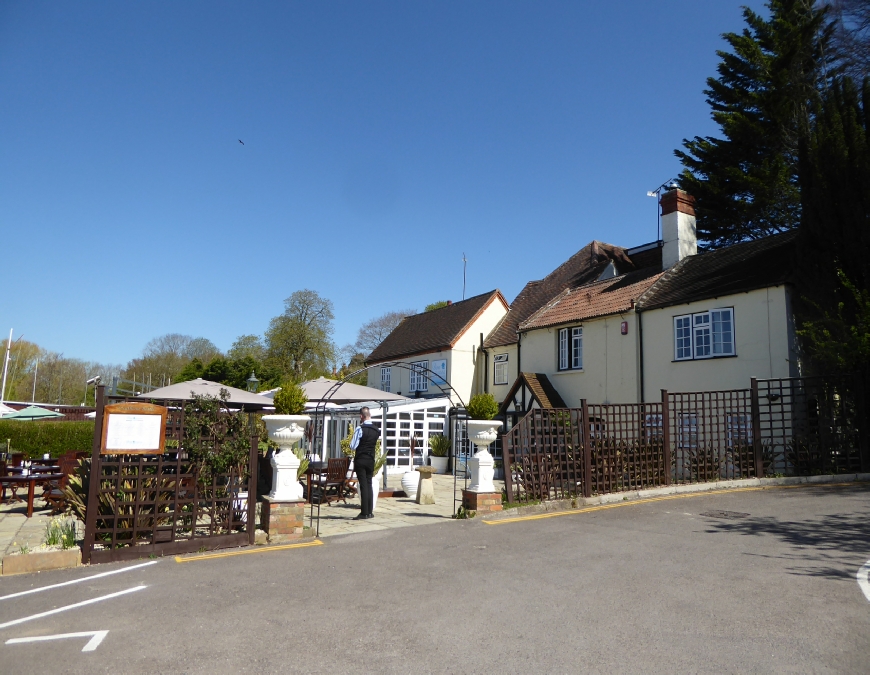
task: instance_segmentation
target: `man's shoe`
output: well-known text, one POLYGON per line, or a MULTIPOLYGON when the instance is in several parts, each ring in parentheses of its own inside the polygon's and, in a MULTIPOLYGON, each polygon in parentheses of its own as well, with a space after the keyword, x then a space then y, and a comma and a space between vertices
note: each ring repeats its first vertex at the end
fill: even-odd
POLYGON ((370 519, 374 517, 373 514, 367 514, 369 515, 365 516, 366 519, 370 519))
POLYGON ((366 519, 370 516, 367 516, 365 515, 361 513, 355 517, 354 520, 361 520, 366 519))

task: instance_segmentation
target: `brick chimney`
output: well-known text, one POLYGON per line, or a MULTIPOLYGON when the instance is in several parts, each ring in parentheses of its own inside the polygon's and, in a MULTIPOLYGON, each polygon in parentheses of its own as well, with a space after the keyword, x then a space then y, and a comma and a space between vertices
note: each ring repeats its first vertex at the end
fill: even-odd
POLYGON ((694 207, 694 197, 676 187, 662 194, 660 201, 661 209, 661 220, 663 244, 662 257, 662 270, 668 269, 684 258, 697 253, 696 221, 694 207))

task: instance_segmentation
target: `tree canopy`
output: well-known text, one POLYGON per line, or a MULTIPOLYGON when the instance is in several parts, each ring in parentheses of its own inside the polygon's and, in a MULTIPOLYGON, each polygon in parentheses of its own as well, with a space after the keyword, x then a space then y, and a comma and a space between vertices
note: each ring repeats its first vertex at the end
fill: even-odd
POLYGON ((731 51, 719 51, 718 77, 708 79, 705 94, 722 137, 697 137, 683 141, 684 150, 674 151, 685 167, 677 182, 696 199, 698 239, 705 248, 715 248, 796 228, 800 221, 801 207, 798 162, 800 140, 808 133, 812 103, 830 75, 825 63, 834 28, 827 18, 828 7, 816 7, 807 0, 771 0, 767 4, 771 16, 767 20, 747 7, 742 11, 747 26, 742 32, 722 35, 731 51))
POLYGON ((334 348, 332 340, 334 313, 333 303, 312 290, 304 289, 293 293, 285 302, 285 312, 271 320, 266 335, 267 363, 294 378, 296 382, 330 371, 334 360, 334 348))
POLYGON ((354 349, 366 355, 370 354, 401 322, 406 317, 416 314, 416 310, 410 309, 391 311, 368 321, 359 329, 354 349))

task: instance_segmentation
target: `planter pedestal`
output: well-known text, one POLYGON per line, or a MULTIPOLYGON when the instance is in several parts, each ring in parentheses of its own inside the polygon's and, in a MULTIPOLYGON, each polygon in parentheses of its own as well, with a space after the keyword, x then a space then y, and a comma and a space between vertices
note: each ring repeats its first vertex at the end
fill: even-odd
POLYGON ((267 534, 269 543, 277 543, 295 541, 305 537, 304 514, 306 502, 300 499, 288 501, 276 500, 266 495, 262 500, 261 527, 267 534))
POLYGON ((416 471, 420 473, 420 477, 418 489, 416 497, 416 504, 429 505, 435 504, 434 488, 434 484, 431 477, 436 471, 434 467, 428 466, 417 467, 416 471))
POLYGON ((500 492, 482 493, 469 490, 462 490, 462 505, 465 511, 474 511, 478 515, 482 515, 503 510, 502 501, 502 496, 500 492))

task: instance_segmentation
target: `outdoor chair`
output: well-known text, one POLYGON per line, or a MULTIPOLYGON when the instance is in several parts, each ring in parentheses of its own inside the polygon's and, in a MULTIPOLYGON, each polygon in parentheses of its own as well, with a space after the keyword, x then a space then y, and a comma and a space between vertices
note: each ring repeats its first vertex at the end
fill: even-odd
POLYGON ((348 464, 348 469, 346 473, 346 477, 344 491, 344 497, 354 498, 358 493, 358 480, 354 469, 350 468, 350 461, 348 464))
POLYGON ((74 474, 78 466, 78 461, 74 455, 68 454, 58 458, 58 473, 62 473, 63 477, 59 479, 45 482, 42 498, 51 508, 51 515, 56 515, 66 510, 66 502, 65 489, 70 475, 74 474))
POLYGON ((329 504, 340 501, 346 502, 345 491, 350 458, 328 459, 326 474, 321 477, 317 484, 312 485, 312 501, 329 504))

